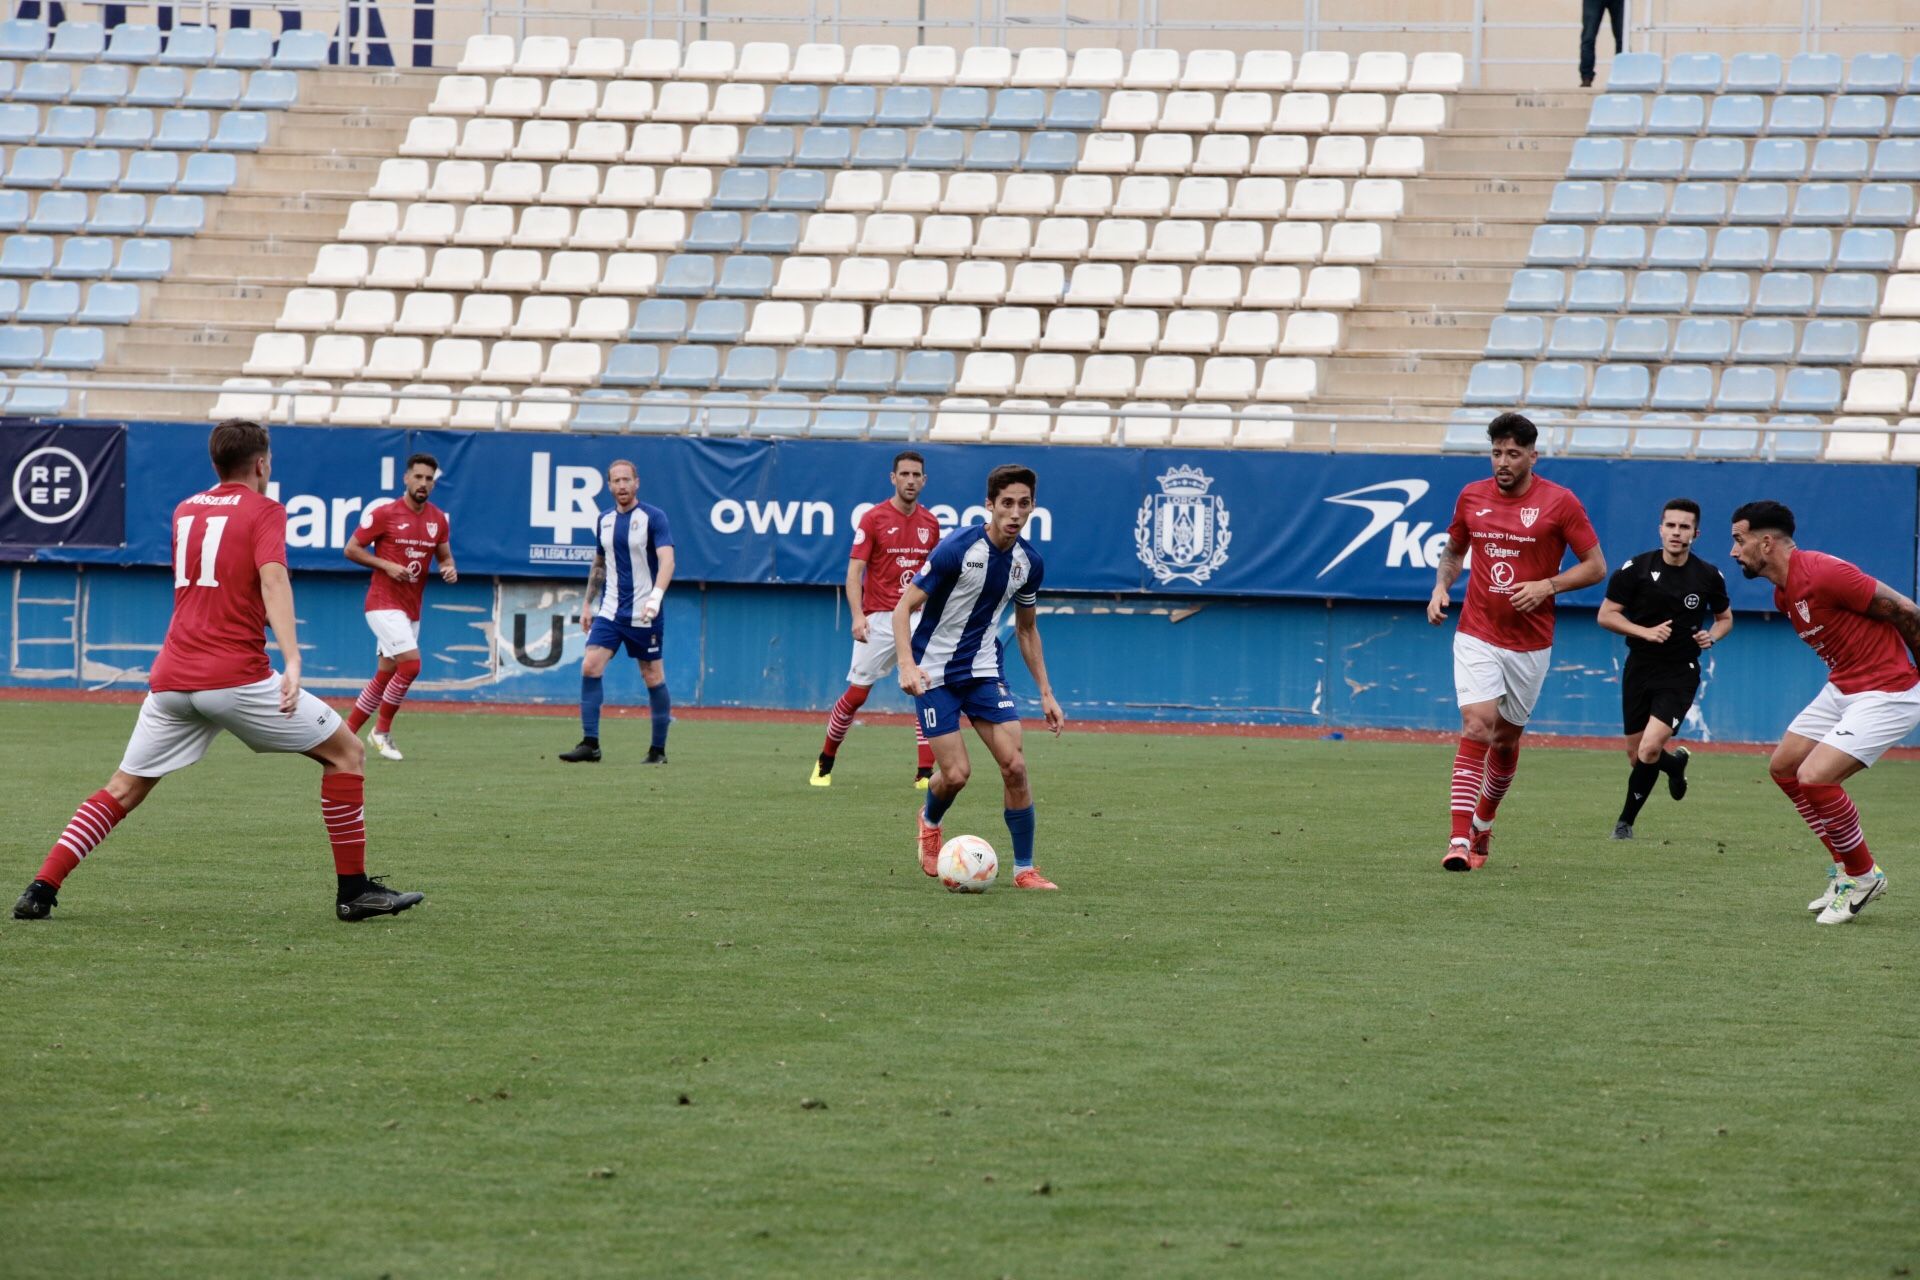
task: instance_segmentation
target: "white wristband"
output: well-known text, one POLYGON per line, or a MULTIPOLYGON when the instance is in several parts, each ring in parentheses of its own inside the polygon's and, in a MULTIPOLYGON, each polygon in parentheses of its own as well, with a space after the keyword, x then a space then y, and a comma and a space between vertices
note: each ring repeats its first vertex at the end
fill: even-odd
POLYGON ((664 589, 656 587, 649 591, 645 599, 646 606, 657 611, 663 601, 664 589))

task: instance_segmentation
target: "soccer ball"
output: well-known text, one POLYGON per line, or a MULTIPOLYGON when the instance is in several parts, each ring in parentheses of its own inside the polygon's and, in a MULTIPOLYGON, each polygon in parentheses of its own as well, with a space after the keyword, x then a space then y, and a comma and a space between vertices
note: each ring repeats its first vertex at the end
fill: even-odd
POLYGON ((959 893, 983 893, 993 884, 998 872, 997 854, 988 842, 975 835, 961 835, 945 843, 939 853, 937 864, 938 879, 949 891, 959 893))

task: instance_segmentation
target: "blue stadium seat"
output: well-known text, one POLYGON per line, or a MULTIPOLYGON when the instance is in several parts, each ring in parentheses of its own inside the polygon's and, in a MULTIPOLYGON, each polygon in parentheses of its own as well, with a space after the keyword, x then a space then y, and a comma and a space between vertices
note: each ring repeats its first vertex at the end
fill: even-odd
POLYGON ((230 152, 255 152, 265 145, 268 133, 268 121, 263 113, 251 111, 228 111, 220 117, 217 128, 208 145, 213 151, 230 152))
POLYGON ((1729 367, 1722 373, 1718 391, 1713 401, 1713 408, 1721 410, 1763 412, 1773 408, 1778 395, 1778 375, 1773 367, 1737 367, 1729 367))
POLYGON ((70 392, 60 384, 65 381, 67 374, 50 371, 33 371, 22 374, 15 382, 5 406, 9 414, 27 417, 48 417, 63 414, 67 407, 70 392))
POLYGON ((10 324, 0 327, 0 368, 29 368, 38 364, 45 350, 45 335, 42 329, 29 325, 10 324))
POLYGON ((1694 434, 1692 428, 1672 426, 1639 426, 1634 429, 1630 452, 1635 457, 1685 458, 1692 449, 1694 434))
POLYGON ((1798 360, 1804 364, 1851 365, 1858 359, 1861 347, 1861 326, 1853 320, 1820 319, 1807 322, 1802 331, 1798 351, 1798 360))
POLYGON ((1525 261, 1531 266, 1578 266, 1584 261, 1586 249, 1586 233, 1583 227, 1548 224, 1534 229, 1525 261))
POLYGON ((1696 94, 1669 94, 1660 95, 1654 99, 1648 115, 1646 130, 1649 134, 1695 136, 1702 132, 1706 123, 1706 108, 1705 99, 1696 94))
POLYGON ((724 346, 741 342, 748 322, 746 303, 726 298, 698 302, 685 339, 690 343, 724 346))
POLYGON ((1860 181, 1866 177, 1872 154, 1868 141, 1858 138, 1827 138, 1818 142, 1814 149, 1808 177, 1815 181, 1860 181))
POLYGON ((61 63, 29 63, 22 67, 10 97, 16 102, 50 103, 66 102, 74 87, 73 71, 69 65, 61 63))
POLYGON ((944 128, 927 128, 916 133, 908 164, 908 168, 929 169, 956 169, 960 167, 965 151, 965 135, 962 131, 944 128))
POLYGON ((1825 270, 1832 259, 1834 244, 1832 231, 1825 227, 1790 227, 1780 231, 1776 244, 1772 265, 1783 270, 1818 271, 1825 270))
POLYGON ((822 91, 820 86, 809 84, 781 84, 773 87, 763 119, 765 123, 772 125, 811 125, 818 122, 822 104, 822 91))
POLYGON ((1664 361, 1671 341, 1669 323, 1666 319, 1641 316, 1630 316, 1618 320, 1614 326, 1607 358, 1614 360, 1645 361, 1664 361))
POLYGON ((1544 338, 1544 322, 1540 317, 1531 315, 1501 315, 1493 318, 1483 353, 1489 359, 1535 359, 1541 354, 1544 338))
POLYGON ((1677 53, 1668 62, 1665 89, 1669 92, 1716 94, 1721 90, 1725 77, 1725 66, 1719 53, 1677 53))
POLYGON ((1874 275, 1861 272, 1832 272, 1823 277, 1815 310, 1820 316, 1872 316, 1878 309, 1880 296, 1879 279, 1874 275))
POLYGON ((283 32, 277 43, 272 64, 275 68, 291 70, 318 69, 328 64, 330 54, 331 36, 327 29, 298 29, 283 32))
POLYGON ((667 257, 655 290, 657 295, 665 297, 704 297, 711 292, 716 281, 717 271, 715 259, 708 255, 676 253, 667 257))
POLYGON ((1605 209, 1606 189, 1604 184, 1596 182, 1565 181, 1556 184, 1552 192, 1546 216, 1550 220, 1558 222, 1588 222, 1601 220, 1605 209))
POLYGON ((171 190, 180 179, 182 163, 178 152, 136 151, 130 157, 119 188, 124 191, 163 192, 171 190))
POLYGON ((1638 267, 1647 259, 1648 241, 1645 228, 1637 225, 1622 226, 1603 226, 1595 228, 1588 254, 1588 262, 1594 266, 1638 267))
POLYGON ((121 236, 138 235, 147 224, 148 210, 146 198, 138 194, 119 192, 101 195, 86 228, 90 234, 104 236, 121 236))
POLYGON ((1804 315, 1811 311, 1814 303, 1814 285, 1812 276, 1803 272, 1787 271, 1770 271, 1761 275, 1754 299, 1755 315, 1804 315))
POLYGON ((1619 137, 1585 137, 1575 142, 1566 173, 1567 178, 1612 179, 1620 176, 1625 166, 1626 142, 1619 137))
POLYGON ((1669 364, 1660 370, 1649 402, 1656 410, 1704 411, 1711 397, 1713 386, 1713 372, 1704 365, 1690 364, 1669 364))
POLYGON ((1666 226, 1656 229, 1650 248, 1649 263, 1652 267, 1688 270, 1700 268, 1704 263, 1709 243, 1707 229, 1696 226, 1666 226))
POLYGON ((1570 315, 1557 318, 1545 353, 1549 360, 1599 360, 1605 351, 1608 335, 1608 320, 1599 316, 1581 316, 1570 315))
POLYGON ((1849 65, 1845 87, 1848 94, 1892 95, 1902 92, 1907 83, 1907 69, 1902 55, 1886 52, 1856 53, 1849 65))
POLYGON ((1839 410, 1842 398, 1842 375, 1836 368, 1788 368, 1778 407, 1784 411, 1800 413, 1832 414, 1839 410))
POLYGON ((1734 201, 1727 220, 1736 224, 1774 226, 1787 220, 1790 202, 1789 189, 1786 184, 1769 182, 1748 182, 1734 185, 1734 201))
POLYGON ((1727 185, 1717 182, 1690 182, 1680 183, 1675 187, 1671 206, 1666 216, 1670 222, 1693 224, 1717 224, 1725 220, 1728 208, 1727 185))
POLYGON ((777 211, 756 212, 748 219, 742 245, 744 251, 751 254, 792 254, 797 247, 801 231, 800 219, 796 213, 777 211))
POLYGON ((1766 267, 1770 254, 1769 236, 1766 228, 1730 226, 1717 231, 1713 238, 1713 247, 1708 260, 1708 266, 1718 269, 1760 269, 1766 267))
POLYGON ((163 112, 152 143, 155 148, 192 151, 206 149, 212 137, 212 119, 210 114, 204 111, 189 109, 174 109, 163 112))
POLYGON ((813 414, 807 396, 777 392, 761 398, 756 404, 748 430, 755 436, 796 437, 805 436, 813 414))
POLYGON ((188 88, 182 100, 183 106, 213 110, 227 110, 237 106, 243 86, 241 72, 228 68, 204 68, 194 72, 188 88))
POLYGON ((18 309, 21 295, 20 281, 12 279, 0 279, 0 321, 12 320, 18 309))
POLYGON ((1834 99, 1828 130, 1829 135, 1839 137, 1877 138, 1887 130, 1887 99, 1877 96, 1859 96, 1849 95, 1834 99))
POLYGON ((1852 191, 1846 184, 1824 182, 1803 184, 1795 195, 1790 221, 1796 224, 1826 226, 1845 225, 1851 213, 1852 191))
POLYGON ((625 342, 613 346, 600 380, 604 385, 618 387, 650 387, 657 381, 660 369, 659 349, 654 346, 625 342))
POLYGON ((719 352, 717 346, 681 345, 670 348, 660 379, 660 386, 668 388, 706 389, 713 385, 719 371, 719 352))
POLYGON ((847 166, 852 153, 852 138, 849 130, 838 127, 816 126, 803 129, 795 156, 795 164, 824 168, 842 168, 847 166))
POLYGON ((876 117, 876 123, 883 126, 910 128, 922 127, 929 123, 932 111, 932 90, 922 86, 888 86, 882 95, 876 117))
POLYGON ((1560 270, 1522 270, 1515 272, 1506 303, 1507 310, 1530 311, 1556 311, 1560 309, 1565 291, 1565 275, 1560 270))
POLYGON ((970 170, 1011 170, 1018 166, 1021 149, 1020 134, 1005 130, 980 130, 973 133, 967 156, 963 168, 970 170))
POLYGON ((756 254, 742 254, 727 258, 722 265, 720 275, 715 287, 715 296, 723 298, 765 298, 770 294, 774 279, 774 267, 771 257, 756 254))
POLYGON ((1617 456, 1625 454, 1629 445, 1630 429, 1624 426, 1589 424, 1582 424, 1572 427, 1565 450, 1569 455, 1591 456, 1617 456))
POLYGON ((1749 308, 1752 298, 1752 279, 1747 273, 1732 271, 1704 271, 1697 277, 1690 311, 1699 314, 1744 314, 1749 308))
POLYGON ((729 351, 717 385, 726 389, 766 390, 772 387, 778 366, 778 358, 773 348, 762 346, 736 346, 729 351))
POLYGON ((1800 181, 1808 168, 1808 150, 1804 139, 1771 137, 1757 141, 1754 145, 1747 177, 1753 181, 1800 181))
POLYGON ((865 128, 860 135, 851 160, 852 167, 863 168, 899 169, 904 167, 908 148, 906 130, 894 128, 865 128))
POLYGON ((121 177, 121 154, 116 150, 82 149, 72 153, 69 158, 67 171, 59 185, 67 191, 95 191, 112 189, 121 177))
POLYGON ((1716 98, 1706 125, 1706 132, 1711 135, 1750 137, 1759 135, 1764 127, 1765 107, 1763 99, 1753 94, 1728 94, 1716 98))
POLYGON ((42 145, 69 147, 85 147, 91 144, 97 129, 96 109, 89 107, 55 106, 48 108, 45 121, 37 140, 42 145))
POLYGON ((1618 134, 1637 135, 1642 131, 1645 114, 1644 101, 1639 95, 1607 93, 1595 97, 1585 131, 1590 135, 1618 134))
POLYGON ((14 18, 0 22, 0 58, 30 62, 39 60, 48 48, 49 36, 47 23, 36 19, 14 18))
POLYGON ((825 201, 828 188, 827 177, 823 171, 810 169, 784 169, 775 176, 769 208, 776 210, 811 211, 819 209, 825 201))
POLYGON ((570 430, 621 432, 631 420, 633 406, 624 392, 603 388, 596 388, 582 391, 581 403, 577 405, 569 422, 570 430))
POLYGON ((77 317, 79 322, 86 325, 129 325, 137 318, 140 300, 139 288, 135 285, 102 281, 88 285, 85 302, 77 317))
POLYGON ((1755 318, 1742 321, 1732 357, 1734 361, 1744 363, 1779 363, 1792 360, 1795 342, 1795 327, 1790 321, 1772 318, 1755 318))
POLYGON ((0 189, 0 232, 18 231, 23 227, 30 212, 32 198, 26 191, 0 189))
POLYGON ((1069 172, 1077 165, 1080 148, 1080 137, 1078 133, 1056 130, 1043 130, 1028 134, 1025 154, 1020 166, 1024 171, 1057 172, 1069 172))
POLYGON ((1717 363, 1726 360, 1730 352, 1733 336, 1732 321, 1719 318, 1689 317, 1678 322, 1670 355, 1672 360, 1711 363, 1717 363))
POLYGON ((868 85, 836 84, 828 90, 819 119, 821 124, 847 126, 865 126, 873 123, 878 107, 878 89, 868 85))
POLYGON ((1833 266, 1834 270, 1868 271, 1891 271, 1895 261, 1895 236, 1891 229, 1854 227, 1843 232, 1833 266))
POLYGON ((712 201, 713 208, 747 210, 766 207, 771 189, 771 173, 766 168, 730 168, 720 172, 712 201))
POLYGON ((1920 181, 1920 138, 1892 138, 1881 142, 1876 147, 1870 176, 1875 182, 1898 181, 1920 181))
POLYGON ((1662 88, 1662 67, 1659 55, 1650 53, 1623 53, 1616 55, 1612 62, 1606 88, 1609 93, 1655 93, 1662 88))
POLYGON ((110 63, 147 64, 157 59, 161 49, 161 33, 158 27, 150 24, 122 23, 110 28, 108 44, 101 58, 110 63))
POLYGON ((96 146, 142 150, 148 148, 154 135, 154 116, 152 110, 142 107, 111 108, 105 112, 100 130, 95 139, 96 146))
POLYGON ((29 145, 37 138, 40 117, 38 108, 22 103, 0 103, 0 142, 9 145, 29 145))
POLYGON ((997 129, 1035 129, 1041 126, 1046 110, 1046 96, 1043 91, 1033 88, 1005 88, 995 94, 992 110, 987 121, 989 127, 997 129))
POLYGON ((15 151, 7 169, 4 181, 7 187, 31 189, 49 188, 56 185, 62 175, 63 151, 49 148, 27 147, 15 151))
MULTIPOLYGON (((237 183, 237 162, 232 154, 211 152, 189 154, 184 173, 179 182, 178 191, 184 194, 225 194, 237 183)), ((153 153, 167 155, 172 153, 153 153)))
POLYGON ((142 238, 121 241, 120 257, 111 274, 117 280, 159 280, 171 270, 172 248, 170 241, 142 238))
POLYGON ((1828 53, 1802 53, 1794 56, 1789 64, 1784 88, 1788 93, 1830 95, 1840 91, 1844 66, 1841 55, 1828 53))
POLYGON ((736 160, 740 165, 780 167, 791 163, 794 152, 794 131, 789 128, 770 126, 755 126, 748 129, 736 160))
POLYGON ((705 403, 694 407, 695 427, 708 436, 725 437, 736 436, 746 432, 752 415, 748 406, 751 402, 750 396, 743 392, 719 392, 715 391, 695 397, 705 403))
POLYGON ((1736 55, 1730 60, 1725 90, 1729 94, 1771 94, 1779 91, 1783 80, 1783 65, 1779 55, 1771 53, 1744 53, 1736 55))
POLYGON ((633 321, 628 334, 629 340, 639 342, 679 342, 685 338, 688 320, 688 306, 682 300, 654 298, 641 301, 635 308, 633 321))
POLYGON ((650 434, 682 434, 688 431, 694 415, 689 407, 691 398, 686 392, 656 391, 642 392, 631 423, 631 428, 635 433, 650 434))
POLYGON ((1852 214, 1855 224, 1873 226, 1905 226, 1915 221, 1915 197, 1912 183, 1867 183, 1860 188, 1857 206, 1852 214))
POLYGON ((89 207, 89 198, 83 191, 46 191, 37 198, 32 215, 26 223, 26 230, 48 234, 65 235, 78 233, 87 218, 89 207))
POLYGON ((158 60, 163 64, 182 66, 204 66, 212 61, 217 51, 218 35, 216 28, 199 25, 175 25, 169 33, 165 47, 158 60))
POLYGON ((262 28, 231 26, 222 33, 219 50, 215 59, 215 66, 243 69, 265 68, 273 56, 273 41, 271 35, 262 28))
MULTIPOLYGON (((1453 412, 1446 427, 1441 448, 1444 453, 1485 453, 1488 445, 1486 432, 1489 415, 1477 409, 1460 409, 1453 412)), ((1541 445, 1547 442, 1542 438, 1541 445)))
POLYGON ((709 210, 696 213, 683 246, 687 251, 718 254, 731 252, 739 247, 744 225, 742 215, 736 211, 721 211, 709 210))
POLYGON ((51 273, 57 279, 99 280, 110 274, 113 268, 114 240, 98 236, 71 236, 61 243, 59 258, 51 273))
MULTIPOLYGON (((1825 444, 1825 434, 1815 430, 1776 430, 1767 432, 1765 456, 1772 460, 1818 461, 1825 444)), ((1818 419, 1797 415, 1782 415, 1768 420, 1770 425, 1789 421, 1816 426, 1818 419)))
POLYGON ((1626 295, 1626 278, 1623 272, 1610 269, 1583 269, 1573 274, 1566 305, 1569 311, 1618 311, 1624 306, 1626 295))
POLYGON ((36 234, 12 234, 0 243, 0 275, 31 277, 38 277, 45 274, 54 262, 54 242, 50 237, 36 234))
POLYGON ((1901 97, 1896 101, 1889 127, 1889 134, 1896 136, 1920 136, 1920 95, 1911 94, 1901 97))
MULTIPOLYGON (((892 390, 898 375, 898 354, 891 349, 851 349, 847 354, 836 384, 841 391, 853 391, 882 393, 892 390)), ((1496 317, 1494 323, 1496 328, 1502 320, 1518 317, 1496 317)))
POLYGON ((145 230, 148 235, 183 236, 197 235, 205 227, 205 206, 203 196, 175 194, 156 197, 145 230))
POLYGON ((62 324, 69 323, 80 309, 80 284, 70 281, 39 280, 30 284, 16 317, 21 323, 62 324))
POLYGON ((1647 367, 1641 364, 1609 363, 1600 366, 1595 372, 1588 401, 1594 408, 1609 409, 1637 409, 1643 407, 1649 397, 1650 377, 1647 367))
POLYGON ((1058 130, 1097 130, 1103 118, 1104 100, 1101 92, 1091 89, 1063 89, 1055 92, 1044 122, 1047 129, 1058 130))
POLYGON ((1725 137, 1701 138, 1693 144, 1686 175, 1691 181, 1738 181, 1747 168, 1747 144, 1739 138, 1725 137))
POLYGON ((1826 119, 1826 99, 1811 95, 1791 94, 1775 99, 1772 107, 1766 132, 1770 135, 1784 137, 1815 137, 1824 131, 1826 119))
POLYGON ((927 400, 918 396, 885 396, 880 401, 881 409, 875 413, 867 437, 872 440, 905 441, 923 439, 927 433, 931 414, 927 410, 927 400))
POLYGON ((103 23, 68 20, 52 29, 52 40, 45 55, 49 60, 60 61, 95 62, 105 53, 106 33, 103 23))
POLYGON ((186 92, 186 74, 181 68, 152 65, 142 65, 137 72, 126 102, 131 106, 176 107, 186 92))
POLYGON ((1640 182, 1620 182, 1613 187, 1608 217, 1612 222, 1629 223, 1658 223, 1665 219, 1667 207, 1667 188, 1665 184, 1640 182))
POLYGON ((104 335, 101 329, 90 327, 63 327, 54 331, 46 353, 41 360, 42 367, 53 369, 89 370, 97 368, 104 360, 104 335))
POLYGON ((857 439, 865 435, 873 416, 870 410, 871 401, 866 396, 841 394, 822 397, 820 410, 815 417, 811 433, 814 438, 843 439, 857 439))
POLYGON ((932 121, 934 126, 949 129, 972 130, 985 127, 990 104, 988 90, 976 87, 949 87, 942 90, 932 121))
POLYGON ((258 70, 249 75, 246 90, 239 103, 241 108, 251 110, 285 110, 294 106, 298 96, 298 81, 294 72, 279 70, 258 70))
POLYGON ((125 65, 99 63, 81 66, 70 101, 80 105, 115 106, 123 103, 131 87, 131 70, 125 65))
POLYGON ((1699 433, 1694 452, 1695 458, 1742 459, 1754 457, 1760 447, 1760 434, 1757 430, 1734 428, 1703 428, 1699 433))
POLYGON ((832 348, 794 347, 789 353, 777 382, 779 389, 790 392, 831 390, 835 383, 839 355, 832 348))
POLYGON ((1524 388, 1523 366, 1516 362, 1484 361, 1474 365, 1470 373, 1469 382, 1462 398, 1462 404, 1469 405, 1510 406, 1520 403, 1524 388))
POLYGON ((957 364, 955 355, 952 351, 912 350, 906 353, 896 391, 912 395, 944 395, 951 391, 957 377, 957 364))

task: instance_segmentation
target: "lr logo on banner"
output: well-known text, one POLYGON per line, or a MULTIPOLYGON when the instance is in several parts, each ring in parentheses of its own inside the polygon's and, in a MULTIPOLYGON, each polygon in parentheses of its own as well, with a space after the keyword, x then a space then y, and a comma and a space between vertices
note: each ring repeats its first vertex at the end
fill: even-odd
POLYGON ((1206 582, 1229 559, 1229 514, 1222 497, 1208 493, 1214 480, 1198 468, 1180 465, 1156 477, 1161 493, 1149 495, 1142 503, 1136 523, 1136 555, 1162 585, 1185 579, 1199 585, 1206 582))
POLYGON ((27 453, 15 467, 12 479, 12 494, 18 510, 35 523, 50 525, 64 524, 81 511, 87 502, 89 479, 85 465, 75 454, 56 446, 42 446, 27 453))

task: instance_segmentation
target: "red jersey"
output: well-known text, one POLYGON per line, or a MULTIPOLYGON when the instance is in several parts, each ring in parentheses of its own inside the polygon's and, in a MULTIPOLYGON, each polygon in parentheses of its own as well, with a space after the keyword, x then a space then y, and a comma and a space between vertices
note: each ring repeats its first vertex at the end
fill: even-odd
POLYGON ((941 536, 938 521, 923 505, 917 505, 912 513, 904 516, 890 499, 866 511, 857 524, 849 559, 867 562, 862 605, 864 614, 889 613, 898 605, 906 585, 917 574, 941 536))
POLYGON ((406 567, 414 574, 409 582, 397 582, 382 571, 373 572, 364 606, 365 611, 400 610, 411 620, 419 620, 425 585, 436 548, 450 540, 450 524, 446 513, 430 502, 416 513, 403 498, 380 505, 353 534, 354 541, 380 558, 406 567))
POLYGON ((154 692, 217 690, 259 682, 273 674, 265 646, 266 615, 259 574, 260 566, 275 563, 285 566, 286 512, 281 504, 240 483, 225 483, 186 499, 175 508, 172 529, 175 600, 169 631, 151 670, 149 685, 154 692))
POLYGON ((1910 651, 1898 631, 1887 621, 1867 617, 1864 613, 1875 592, 1876 580, 1851 563, 1823 553, 1796 549, 1790 553, 1786 586, 1774 590, 1774 606, 1786 615, 1797 633, 1830 668, 1830 681, 1843 695, 1869 691, 1905 692, 1920 682, 1910 651))
POLYGON ((1448 531, 1453 546, 1471 548, 1469 579, 1458 630, 1498 647, 1522 653, 1551 647, 1554 629, 1554 608, 1551 600, 1529 614, 1516 611, 1509 600, 1519 583, 1550 578, 1559 571, 1568 547, 1582 557, 1599 542, 1583 506, 1571 491, 1536 474, 1523 497, 1506 496, 1492 476, 1465 486, 1459 495, 1448 531))

